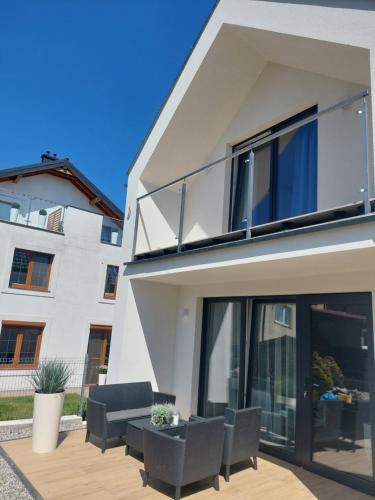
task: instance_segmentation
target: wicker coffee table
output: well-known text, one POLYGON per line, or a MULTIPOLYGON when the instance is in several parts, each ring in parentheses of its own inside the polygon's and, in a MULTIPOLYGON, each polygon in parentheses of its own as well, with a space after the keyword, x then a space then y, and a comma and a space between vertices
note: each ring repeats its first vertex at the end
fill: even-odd
POLYGON ((160 428, 155 427, 154 425, 150 423, 150 417, 146 417, 129 421, 127 424, 126 445, 125 450, 125 455, 129 455, 130 448, 137 450, 139 452, 143 452, 143 429, 146 428, 162 432, 166 432, 171 435, 178 436, 181 434, 181 430, 183 429, 187 422, 184 420, 180 419, 177 426, 172 424, 166 425, 160 428))

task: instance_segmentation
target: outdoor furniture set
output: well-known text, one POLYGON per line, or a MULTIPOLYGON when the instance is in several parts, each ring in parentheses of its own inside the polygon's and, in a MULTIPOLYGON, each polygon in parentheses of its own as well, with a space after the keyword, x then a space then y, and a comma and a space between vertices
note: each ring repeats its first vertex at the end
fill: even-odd
POLYGON ((175 487, 175 499, 180 499, 182 486, 201 480, 212 477, 215 489, 219 490, 219 475, 222 464, 225 468, 224 479, 229 482, 231 465, 251 458, 253 466, 257 470, 257 458, 259 445, 261 418, 261 409, 257 407, 238 410, 227 408, 223 417, 206 418, 194 416, 187 421, 182 420, 176 425, 169 424, 156 428, 150 421, 151 406, 156 403, 175 403, 175 396, 151 391, 151 382, 136 382, 138 383, 117 384, 92 387, 88 401, 86 443, 91 434, 102 439, 102 454, 105 450, 108 438, 126 436, 125 455, 129 454, 131 448, 143 453, 144 462, 143 485, 147 486, 150 478, 158 479, 175 487))

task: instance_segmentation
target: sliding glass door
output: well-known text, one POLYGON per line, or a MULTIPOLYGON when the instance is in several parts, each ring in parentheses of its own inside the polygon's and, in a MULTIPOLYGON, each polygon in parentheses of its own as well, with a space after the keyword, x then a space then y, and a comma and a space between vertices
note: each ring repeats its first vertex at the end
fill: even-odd
POLYGON ((304 348, 305 370, 304 411, 310 434, 305 447, 304 464, 313 470, 327 474, 331 477, 363 489, 373 481, 374 473, 374 424, 373 420, 374 410, 374 361, 371 302, 371 294, 350 294, 306 297, 301 305, 308 339, 304 348))
POLYGON ((245 328, 246 300, 240 299, 211 299, 205 301, 205 310, 202 342, 201 367, 200 414, 207 417, 219 415, 223 415, 226 407, 239 408, 243 407, 243 393, 245 354, 244 334, 245 328))
POLYGON ((265 451, 303 466, 311 470, 366 492, 375 493, 374 471, 375 461, 374 443, 375 439, 375 376, 371 293, 321 294, 291 297, 257 298, 243 297, 206 299, 204 303, 200 380, 200 401, 198 413, 203 416, 223 415, 226 407, 240 408, 259 405, 262 409, 261 434, 261 447, 265 451))
POLYGON ((261 440, 265 445, 291 453, 295 452, 296 418, 297 395, 296 388, 297 383, 296 376, 296 304, 291 302, 255 302, 253 314, 252 345, 249 367, 249 398, 251 406, 260 406, 262 410, 261 440))

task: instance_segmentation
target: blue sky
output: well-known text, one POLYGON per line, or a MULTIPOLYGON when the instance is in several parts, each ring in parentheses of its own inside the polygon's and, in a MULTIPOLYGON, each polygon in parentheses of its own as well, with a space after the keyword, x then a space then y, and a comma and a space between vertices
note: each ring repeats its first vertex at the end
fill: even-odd
POLYGON ((37 162, 44 151, 56 152, 59 157, 67 157, 123 209, 124 203, 126 172, 183 63, 216 1, 214 0, 0 0, 0 169, 37 162))

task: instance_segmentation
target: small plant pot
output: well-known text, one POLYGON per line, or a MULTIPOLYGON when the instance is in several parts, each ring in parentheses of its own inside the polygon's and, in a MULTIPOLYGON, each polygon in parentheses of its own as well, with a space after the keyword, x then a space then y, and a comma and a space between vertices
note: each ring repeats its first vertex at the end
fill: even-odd
POLYGON ((33 419, 32 436, 32 451, 36 453, 46 453, 51 452, 56 448, 58 440, 59 428, 61 416, 63 411, 63 407, 65 392, 59 392, 61 393, 49 394, 34 393, 33 419))
POLYGON ((19 212, 19 208, 17 207, 11 207, 10 210, 10 222, 17 222, 19 212))
POLYGON ((104 385, 106 384, 106 380, 107 374, 103 373, 99 373, 101 374, 98 374, 98 385, 104 385))
POLYGON ((119 232, 115 230, 112 230, 111 235, 111 243, 113 244, 117 244, 118 242, 118 240, 119 232))

